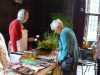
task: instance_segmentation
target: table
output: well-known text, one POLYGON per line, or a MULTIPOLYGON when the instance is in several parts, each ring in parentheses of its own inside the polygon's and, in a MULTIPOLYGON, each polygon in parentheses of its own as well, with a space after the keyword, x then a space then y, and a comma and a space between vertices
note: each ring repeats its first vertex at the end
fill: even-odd
MULTIPOLYGON (((57 64, 56 64, 56 62, 50 63, 50 66, 47 67, 40 70, 33 75, 45 75, 49 73, 52 73, 52 75, 60 75, 60 70, 57 64)), ((18 57, 18 55, 15 54, 12 54, 12 56, 14 58, 18 57)), ((11 60, 15 62, 18 62, 18 58, 16 59, 16 61, 15 61, 15 59, 11 60)), ((13 74, 10 73, 5 75, 13 75, 13 74)), ((14 75, 18 75, 18 74, 14 74, 14 75)), ((20 55, 19 55, 20 56, 20 55)), ((11 71, 10 71, 11 72, 11 71)))
POLYGON ((57 63, 52 63, 52 65, 42 70, 41 70, 37 73, 35 74, 38 75, 46 75, 47 73, 51 71, 52 75, 60 75, 61 73, 59 72, 61 72, 57 65, 55 64, 57 63))
MULTIPOLYGON (((51 75, 60 75, 60 71, 57 65, 55 64, 57 63, 52 63, 50 66, 41 70, 40 70, 34 74, 32 75, 47 75, 49 72, 53 74, 51 75)), ((17 73, 10 69, 6 72, 2 71, 2 75, 21 75, 17 73), (3 74, 4 73, 6 74, 3 74)))
MULTIPOLYGON (((51 65, 47 67, 42 69, 43 70, 39 70, 39 71, 34 74, 36 75, 45 75, 50 72, 51 73, 53 74, 51 75, 60 75, 60 71, 58 65, 57 66, 56 62, 54 62, 50 64, 51 65)), ((21 55, 20 56, 17 52, 16 54, 10 54, 10 55, 12 62, 15 62, 13 63, 18 62, 19 62, 19 59, 21 55), (16 61, 15 59, 16 57, 16 61), (18 59, 18 57, 19 57, 19 58, 18 59)), ((42 58, 48 57, 48 55, 44 53, 42 56, 44 56, 42 58)), ((40 56, 41 58, 41 53, 37 56, 39 57, 40 56)), ((55 53, 51 54, 52 57, 52 55, 55 56, 53 54, 55 53)), ((35 51, 35 50, 34 49, 34 51, 35 51)), ((38 49, 38 51, 39 51, 39 50, 38 49)), ((55 59, 55 58, 54 57, 54 59, 55 59)))

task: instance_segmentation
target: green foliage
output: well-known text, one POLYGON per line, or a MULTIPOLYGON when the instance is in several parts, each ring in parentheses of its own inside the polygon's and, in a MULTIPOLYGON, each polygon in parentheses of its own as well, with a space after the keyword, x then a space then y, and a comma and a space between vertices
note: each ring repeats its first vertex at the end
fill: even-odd
POLYGON ((42 41, 38 41, 38 48, 44 48, 49 50, 53 50, 53 49, 57 48, 57 38, 58 38, 56 34, 53 32, 50 33, 46 32, 44 34, 44 39, 42 41))
POLYGON ((61 13, 52 13, 50 14, 51 20, 53 20, 58 18, 61 19, 63 22, 65 27, 66 26, 70 28, 73 28, 73 23, 72 22, 68 17, 61 13))

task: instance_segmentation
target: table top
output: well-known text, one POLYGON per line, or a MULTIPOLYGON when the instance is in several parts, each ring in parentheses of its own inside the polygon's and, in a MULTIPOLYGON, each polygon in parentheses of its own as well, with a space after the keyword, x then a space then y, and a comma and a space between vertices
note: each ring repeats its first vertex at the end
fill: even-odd
MULTIPOLYGON (((46 75, 46 73, 48 73, 50 71, 54 70, 56 67, 56 63, 51 63, 51 65, 45 68, 41 68, 41 69, 36 71, 36 72, 33 73, 33 75, 46 75)), ((14 71, 13 69, 9 68, 5 70, 2 70, 2 73, 5 73, 5 75, 22 75, 19 73, 14 71)), ((54 73, 54 75, 55 75, 55 74, 54 73)))

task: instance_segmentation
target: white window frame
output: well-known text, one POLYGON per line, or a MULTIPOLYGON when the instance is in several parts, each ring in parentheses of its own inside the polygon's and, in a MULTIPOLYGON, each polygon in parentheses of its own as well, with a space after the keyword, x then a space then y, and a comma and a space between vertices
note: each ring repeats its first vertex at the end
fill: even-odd
POLYGON ((96 41, 97 39, 97 35, 98 27, 100 24, 99 22, 100 20, 99 16, 100 18, 100 0, 86 0, 86 7, 85 12, 86 16, 85 17, 85 33, 84 31, 85 36, 84 34, 85 39, 83 40, 88 41, 96 41))

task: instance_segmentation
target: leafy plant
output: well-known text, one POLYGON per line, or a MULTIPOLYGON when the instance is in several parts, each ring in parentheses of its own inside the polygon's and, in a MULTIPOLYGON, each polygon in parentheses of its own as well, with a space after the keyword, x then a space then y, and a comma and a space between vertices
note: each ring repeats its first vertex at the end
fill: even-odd
POLYGON ((49 32, 45 32, 44 35, 44 39, 42 41, 38 41, 38 48, 49 49, 47 50, 52 50, 56 48, 57 48, 57 38, 58 38, 56 34, 53 32, 47 33, 49 32))

